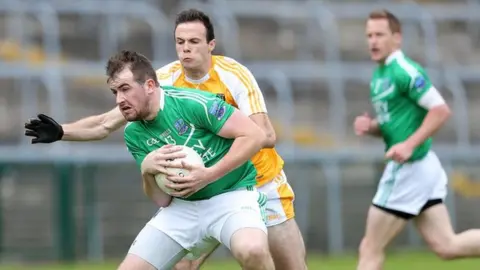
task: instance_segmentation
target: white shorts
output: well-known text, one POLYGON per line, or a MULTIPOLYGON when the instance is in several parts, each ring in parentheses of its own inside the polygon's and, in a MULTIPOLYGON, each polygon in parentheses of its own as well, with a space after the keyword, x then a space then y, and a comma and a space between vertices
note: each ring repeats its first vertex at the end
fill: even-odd
MULTIPOLYGON (((160 231, 172 239, 174 243, 180 245, 189 255, 189 259, 193 259, 211 251, 217 247, 219 242, 230 249, 230 240, 232 236, 237 230, 245 228, 257 228, 267 233, 264 218, 264 207, 266 203, 266 196, 260 193, 255 189, 252 190, 242 189, 236 191, 228 192, 218 195, 207 200, 193 201, 188 201, 174 198, 169 206, 159 210, 155 216, 147 223, 147 227, 152 227, 160 231)), ((139 248, 140 244, 136 243, 137 251, 131 251, 147 261, 154 261, 151 257, 176 248, 168 245, 166 241, 164 245, 139 248), (147 251, 156 248, 154 253, 147 251)), ((141 239, 149 239, 149 237, 137 237, 136 242, 141 241, 141 239)), ((151 245, 144 240, 147 244, 143 244, 143 246, 151 245)))
POLYGON ((404 213, 415 216, 419 214, 423 208, 429 201, 438 199, 443 201, 447 194, 447 188, 448 178, 438 158, 434 152, 430 151, 423 159, 409 163, 400 164, 393 161, 389 162, 386 167, 379 183, 377 191, 373 199, 373 204, 380 207, 404 213))
POLYGON ((267 195, 266 212, 266 226, 269 227, 277 225, 282 223, 290 219, 294 218, 295 214, 294 209, 294 204, 293 204, 295 197, 293 190, 287 181, 287 178, 283 170, 273 179, 273 180, 257 188, 261 192, 267 195))

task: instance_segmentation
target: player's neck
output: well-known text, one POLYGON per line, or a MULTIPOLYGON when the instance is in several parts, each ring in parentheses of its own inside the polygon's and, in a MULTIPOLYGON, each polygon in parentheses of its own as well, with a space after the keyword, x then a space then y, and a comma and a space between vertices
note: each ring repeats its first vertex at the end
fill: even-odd
POLYGON ((212 59, 212 57, 209 57, 208 60, 199 67, 194 69, 186 69, 184 68, 185 75, 188 79, 195 80, 200 80, 202 79, 208 74, 211 67, 212 59))
POLYGON ((399 49, 395 49, 384 59, 378 64, 383 65, 387 65, 393 61, 395 59, 402 54, 402 51, 399 49))
POLYGON ((149 109, 149 114, 143 120, 150 121, 154 120, 157 116, 160 110, 162 109, 164 102, 163 90, 160 87, 158 90, 151 98, 149 109))

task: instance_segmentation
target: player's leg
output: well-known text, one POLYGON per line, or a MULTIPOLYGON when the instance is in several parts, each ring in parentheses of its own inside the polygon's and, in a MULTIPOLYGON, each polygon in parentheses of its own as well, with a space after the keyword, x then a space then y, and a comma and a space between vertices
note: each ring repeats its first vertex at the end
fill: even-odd
POLYGON ((211 251, 209 251, 200 256, 198 259, 194 259, 188 258, 188 255, 182 259, 179 263, 177 263, 173 269, 174 270, 199 270, 200 268, 204 263, 213 253, 220 245, 220 243, 219 243, 212 247, 211 251))
POLYGON ((216 196, 206 202, 204 209, 210 214, 206 218, 208 225, 208 234, 216 239, 231 250, 232 254, 242 267, 247 270, 271 270, 275 269, 269 250, 267 232, 260 204, 264 207, 266 200, 266 196, 254 190, 236 190, 238 191, 229 192, 216 196))
POLYGON ((447 260, 468 257, 480 257, 480 229, 471 229, 458 234, 454 233, 448 211, 443 201, 447 193, 447 176, 440 164, 436 162, 430 166, 439 168, 437 171, 441 172, 436 186, 428 203, 423 208, 421 213, 415 220, 416 226, 430 248, 441 258, 447 260))
POLYGON ((307 269, 305 261, 306 253, 303 238, 294 217, 295 215, 293 202, 294 200, 294 193, 288 182, 283 170, 274 180, 257 189, 267 195, 266 212, 266 223, 268 231, 268 238, 270 251, 275 265, 275 269, 282 270, 299 269, 297 270, 307 269))
MULTIPOLYGON (((170 256, 170 253, 176 250, 177 246, 182 247, 182 253, 177 256, 174 256, 171 260, 172 264, 169 263, 167 269, 171 269, 189 252, 185 251, 192 248, 200 241, 199 236, 199 217, 196 203, 182 200, 174 199, 169 206, 158 211, 147 224, 147 227, 150 227, 162 233, 161 237, 163 238, 167 237, 171 240, 162 240, 165 244, 160 243, 160 249, 151 247, 147 250, 155 254, 162 253, 162 255, 155 256, 156 260, 170 256), (168 245, 172 240, 177 244, 172 247, 168 245), (168 248, 168 252, 164 252, 163 248, 168 248)), ((145 260, 147 255, 140 256, 134 252, 132 252, 136 257, 140 257, 145 260)), ((144 241, 153 241, 154 236, 149 238, 152 238, 144 241)), ((132 245, 132 249, 137 245, 138 244, 132 245)), ((145 252, 140 249, 140 252, 147 253, 145 252)), ((128 268, 132 270, 137 268, 128 268)))
POLYGON ((392 210, 384 208, 380 208, 374 205, 370 207, 367 216, 367 218, 365 234, 361 242, 359 249, 359 257, 357 269, 360 270, 381 270, 385 259, 385 249, 396 236, 400 233, 407 223, 407 216, 401 217, 405 213, 395 212, 392 210))
MULTIPOLYGON (((232 230, 223 233, 223 239, 229 239, 230 244, 229 247, 235 259, 239 262, 243 269, 248 270, 274 270, 275 268, 272 258, 269 251, 268 240, 266 229, 265 231, 261 229, 252 227, 245 227, 236 230, 231 234, 232 230)), ((239 213, 233 215, 225 225, 231 228, 236 226, 232 223, 238 222, 247 217, 239 213)))
POLYGON ((126 257, 117 270, 128 270, 132 269, 145 270, 170 270, 187 252, 182 246, 163 232, 152 226, 147 224, 138 235, 132 244, 126 257))
POLYGON ((421 170, 426 166, 422 166, 423 162, 420 161, 411 163, 401 164, 393 162, 389 162, 386 167, 379 184, 371 206, 368 212, 367 218, 366 231, 359 248, 359 260, 357 269, 362 270, 373 270, 382 269, 385 258, 385 250, 389 244, 401 231, 405 226, 408 220, 418 214, 429 198, 433 185, 429 179, 422 179, 427 173, 421 170))

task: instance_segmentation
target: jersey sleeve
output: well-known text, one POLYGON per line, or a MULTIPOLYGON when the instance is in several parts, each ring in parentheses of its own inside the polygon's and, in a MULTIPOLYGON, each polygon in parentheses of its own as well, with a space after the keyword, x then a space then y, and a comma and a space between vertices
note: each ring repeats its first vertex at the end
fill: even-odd
POLYGON ((234 112, 235 108, 219 98, 212 95, 210 97, 201 99, 197 99, 189 102, 186 113, 187 113, 191 123, 195 125, 211 131, 217 135, 228 119, 234 112))
POLYGON ((408 97, 417 103, 419 102, 423 95, 429 91, 432 86, 430 79, 426 73, 426 72, 420 69, 414 69, 410 70, 410 72, 403 74, 396 80, 399 80, 401 89, 403 89, 408 97))
POLYGON ((256 80, 251 72, 245 67, 242 66, 238 68, 241 70, 240 74, 244 73, 243 74, 243 82, 241 78, 240 81, 241 83, 238 84, 238 89, 236 89, 234 99, 238 106, 240 111, 244 112, 248 116, 253 114, 262 113, 267 113, 265 102, 263 95, 256 80))
POLYGON ((258 113, 267 113, 264 97, 255 78, 249 69, 232 59, 224 57, 217 62, 223 76, 222 80, 227 86, 232 94, 236 104, 238 105, 239 110, 249 116, 258 113))
POLYGON ((130 153, 134 158, 138 166, 140 167, 143 161, 148 153, 146 151, 142 150, 140 146, 138 146, 134 137, 132 133, 127 131, 128 127, 129 126, 127 126, 124 133, 124 138, 127 148, 130 153))

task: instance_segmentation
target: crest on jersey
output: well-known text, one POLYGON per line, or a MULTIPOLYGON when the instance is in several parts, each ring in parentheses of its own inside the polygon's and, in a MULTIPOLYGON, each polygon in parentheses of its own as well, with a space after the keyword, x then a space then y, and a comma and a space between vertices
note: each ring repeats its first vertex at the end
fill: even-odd
POLYGON ((426 84, 426 81, 424 77, 420 75, 421 76, 416 77, 414 81, 414 85, 413 83, 415 89, 419 90, 423 88, 426 84))
POLYGON ((226 106, 221 104, 221 102, 216 100, 216 101, 213 102, 212 106, 209 110, 209 113, 214 116, 219 120, 221 120, 225 114, 226 110, 226 106))
POLYGON ((182 119, 177 119, 174 124, 175 128, 180 136, 184 134, 188 131, 189 127, 187 123, 182 119))

